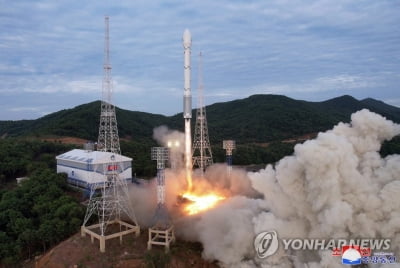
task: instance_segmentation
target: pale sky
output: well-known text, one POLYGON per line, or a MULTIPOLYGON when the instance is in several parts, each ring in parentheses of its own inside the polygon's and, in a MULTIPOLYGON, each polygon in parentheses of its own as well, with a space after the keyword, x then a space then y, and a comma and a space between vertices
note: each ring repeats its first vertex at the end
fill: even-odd
POLYGON ((192 33, 192 92, 196 98, 198 53, 203 52, 203 75, 206 104, 244 98, 254 94, 281 94, 292 98, 313 101, 320 101, 347 94, 359 99, 372 97, 400 107, 399 85, 400 81, 400 1, 394 0, 266 0, 262 1, 236 0, 157 1, 127 0, 112 1, 40 0, 0 0, 0 120, 34 119, 49 113, 101 99, 101 86, 103 74, 104 15, 110 16, 111 62, 113 68, 114 94, 114 105, 125 109, 170 115, 182 112, 183 78, 183 59, 182 34, 187 27, 192 33))

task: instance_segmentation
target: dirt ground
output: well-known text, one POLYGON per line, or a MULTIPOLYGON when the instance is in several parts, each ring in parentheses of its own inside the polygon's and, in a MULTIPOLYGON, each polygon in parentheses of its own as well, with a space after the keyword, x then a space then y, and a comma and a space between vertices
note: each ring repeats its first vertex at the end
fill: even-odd
POLYGON ((155 247, 154 245, 152 250, 147 251, 148 230, 141 230, 141 235, 137 238, 133 235, 125 236, 121 245, 118 238, 106 241, 106 252, 102 254, 99 250, 99 242, 95 238, 93 245, 89 236, 83 237, 78 233, 61 243, 33 262, 27 263, 23 267, 30 268, 107 268, 113 267, 118 268, 152 267, 159 268, 159 267, 182 268, 190 267, 199 268, 215 268, 219 266, 215 263, 211 263, 206 261, 201 258, 201 254, 202 248, 200 243, 193 243, 177 240, 171 247, 170 252, 166 254, 163 247, 155 247))
POLYGON ((83 144, 87 143, 87 140, 79 138, 73 137, 48 137, 46 138, 42 138, 42 140, 51 142, 67 144, 83 145, 83 144))

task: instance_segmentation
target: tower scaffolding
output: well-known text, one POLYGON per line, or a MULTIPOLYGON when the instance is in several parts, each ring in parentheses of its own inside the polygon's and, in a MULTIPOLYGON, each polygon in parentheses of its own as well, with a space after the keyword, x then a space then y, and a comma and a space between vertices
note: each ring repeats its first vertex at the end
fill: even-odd
POLYGON ((204 87, 203 83, 202 62, 202 54, 200 51, 199 56, 198 81, 198 106, 196 116, 196 120, 193 147, 192 151, 193 153, 193 166, 198 167, 203 174, 206 168, 207 167, 213 164, 212 152, 209 140, 208 128, 207 123, 206 114, 206 110, 204 102, 204 87))
POLYGON ((235 148, 236 150, 236 145, 235 140, 223 140, 223 149, 226 150, 226 162, 228 166, 228 173, 230 173, 232 169, 232 153, 235 148))
POLYGON ((103 165, 102 170, 98 170, 103 173, 105 179, 103 183, 92 184, 90 192, 90 197, 85 216, 81 230, 81 236, 90 235, 92 243, 95 237, 100 243, 100 251, 105 253, 105 244, 106 240, 119 237, 122 244, 122 236, 134 233, 137 237, 140 233, 140 228, 137 222, 131 203, 128 190, 127 181, 124 179, 120 178, 119 174, 124 168, 121 164, 115 161, 115 155, 109 152, 110 158, 110 162, 103 165), (93 215, 97 215, 98 219, 98 224, 88 225, 90 219, 93 215), (119 231, 109 228, 107 228, 112 225, 116 225, 119 227, 119 231), (123 220, 129 220, 129 223, 123 220))
POLYGON ((104 75, 102 88, 103 100, 102 98, 99 132, 97 150, 103 152, 102 156, 105 160, 103 165, 93 171, 101 174, 105 177, 101 182, 92 184, 90 190, 90 197, 81 231, 81 236, 90 235, 92 243, 95 237, 100 243, 100 251, 105 253, 105 244, 106 240, 119 237, 122 244, 122 236, 134 233, 137 237, 140 233, 140 229, 135 216, 129 196, 128 187, 126 179, 121 178, 119 174, 125 170, 126 166, 121 162, 115 160, 121 156, 116 117, 115 112, 115 108, 112 104, 112 91, 111 68, 109 53, 109 17, 105 16, 105 42, 104 75), (89 225, 92 215, 97 215, 98 219, 98 224, 89 225), (116 231, 113 225, 117 225, 120 229, 116 231))
POLYGON ((148 249, 149 251, 152 247, 152 245, 161 245, 165 246, 165 250, 169 252, 170 244, 175 241, 174 228, 165 203, 165 162, 169 160, 170 156, 170 152, 169 148, 161 147, 153 147, 151 151, 151 159, 157 161, 157 177, 156 181, 157 193, 157 206, 155 214, 153 220, 153 226, 149 228, 148 249))
POLYGON ((117 122, 116 118, 115 107, 112 103, 113 83, 112 83, 110 55, 110 47, 109 43, 110 39, 109 34, 109 18, 107 15, 105 18, 105 32, 104 55, 104 66, 103 64, 104 74, 102 84, 102 95, 101 110, 99 130, 97 149, 99 151, 110 152, 114 153, 121 154, 118 132, 117 122))

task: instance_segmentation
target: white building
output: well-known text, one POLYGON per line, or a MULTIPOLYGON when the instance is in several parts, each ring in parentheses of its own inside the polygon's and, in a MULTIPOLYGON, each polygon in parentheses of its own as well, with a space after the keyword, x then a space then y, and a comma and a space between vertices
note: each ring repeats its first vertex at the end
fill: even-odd
POLYGON ((18 177, 20 178, 16 178, 17 184, 18 185, 20 185, 22 181, 28 180, 30 178, 28 177, 18 177))
POLYGON ((57 163, 57 173, 66 173, 70 184, 83 188, 91 189, 92 185, 99 188, 107 179, 107 175, 116 170, 118 171, 120 179, 132 180, 132 159, 128 157, 108 152, 74 149, 56 157, 57 163))

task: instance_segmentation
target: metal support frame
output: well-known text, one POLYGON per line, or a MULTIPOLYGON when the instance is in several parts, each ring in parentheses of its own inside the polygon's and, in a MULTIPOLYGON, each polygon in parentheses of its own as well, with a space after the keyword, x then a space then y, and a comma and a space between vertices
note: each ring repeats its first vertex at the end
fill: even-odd
POLYGON ((151 159, 157 161, 157 180, 156 178, 157 186, 157 206, 153 220, 153 226, 149 228, 149 232, 148 249, 150 250, 153 245, 161 245, 165 246, 165 250, 168 251, 171 243, 175 241, 174 228, 167 209, 165 205, 165 175, 164 170, 165 166, 165 162, 169 160, 170 156, 170 152, 169 148, 161 147, 153 147, 151 150, 151 159))
POLYGON ((122 243, 122 236, 134 233, 137 237, 140 233, 140 229, 135 216, 129 196, 127 181, 120 178, 119 174, 123 169, 119 162, 115 162, 115 154, 121 154, 118 133, 117 123, 114 105, 111 104, 112 100, 112 86, 109 41, 109 17, 105 16, 105 36, 104 59, 104 75, 102 87, 102 92, 103 96, 102 100, 97 151, 110 152, 110 161, 104 164, 103 169, 104 182, 92 184, 90 190, 90 197, 81 230, 82 237, 89 233, 92 243, 94 238, 98 239, 100 243, 100 251, 105 253, 105 241, 112 238, 119 237, 122 243), (98 216, 98 224, 86 226, 89 220, 94 214, 98 216), (119 232, 113 232, 106 227, 115 224, 119 225, 119 232), (131 223, 123 222, 122 217, 131 221, 131 223))
POLYGON ((117 122, 116 118, 115 107, 112 103, 113 83, 112 84, 111 69, 112 69, 110 61, 109 30, 109 18, 107 15, 105 18, 105 36, 104 59, 104 75, 102 85, 102 95, 101 110, 97 150, 100 151, 110 152, 114 153, 121 154, 118 132, 117 122))
POLYGON ((228 166, 228 172, 230 173, 232 169, 232 154, 234 149, 236 149, 236 142, 233 140, 223 140, 223 149, 226 150, 226 162, 228 166))
POLYGON ((82 236, 85 236, 85 232, 92 236, 92 242, 94 237, 100 240, 100 251, 105 252, 105 240, 120 236, 122 242, 122 236, 128 234, 135 233, 137 237, 140 233, 140 228, 136 220, 135 214, 132 208, 128 190, 127 181, 119 177, 119 171, 123 170, 115 160, 115 155, 111 155, 111 161, 103 166, 104 173, 105 178, 106 178, 99 189, 99 184, 93 184, 90 193, 90 197, 81 231, 82 236), (120 232, 112 233, 107 232, 107 227, 116 223, 120 225, 120 232), (86 225, 94 214, 98 216, 98 224, 88 226, 86 225), (123 217, 128 218, 132 223, 127 223, 121 220, 123 217), (121 226, 125 226, 125 230, 122 230, 121 226))
POLYGON ((199 66, 198 105, 196 116, 195 132, 194 133, 192 153, 193 161, 193 166, 198 167, 203 174, 206 168, 207 167, 213 164, 213 160, 210 142, 209 139, 208 129, 206 115, 206 107, 205 109, 203 90, 204 90, 202 74, 202 54, 200 51, 199 58, 199 66))

